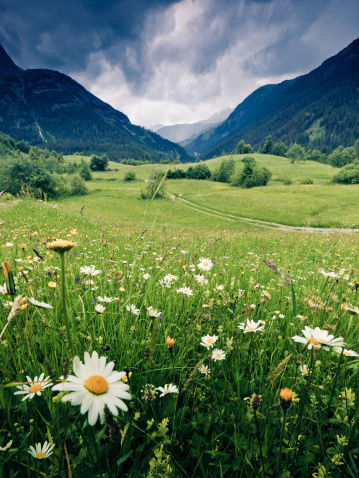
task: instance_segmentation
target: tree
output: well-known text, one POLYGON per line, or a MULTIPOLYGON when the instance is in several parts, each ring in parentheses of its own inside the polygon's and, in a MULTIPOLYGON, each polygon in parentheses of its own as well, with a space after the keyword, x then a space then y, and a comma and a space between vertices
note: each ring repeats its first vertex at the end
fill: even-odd
POLYGON ((234 152, 234 154, 247 154, 252 152, 253 150, 253 149, 250 144, 246 144, 243 139, 239 141, 234 152))
POLYGON ((218 170, 213 173, 212 178, 213 181, 228 183, 231 182, 231 179, 235 171, 235 161, 232 159, 227 159, 223 160, 218 170))
POLYGON ((273 144, 272 153, 273 155, 285 157, 288 149, 286 145, 282 142, 277 142, 273 144))
POLYGON ((290 146, 290 147, 287 152, 286 157, 290 159, 293 164, 295 161, 299 161, 304 159, 305 151, 303 147, 296 143, 295 143, 290 146))
POLYGON ((263 154, 271 154, 272 152, 273 146, 273 142, 272 135, 271 137, 270 135, 266 137, 264 145, 262 151, 263 154))
POLYGON ((359 158, 359 139, 357 139, 354 144, 354 151, 356 158, 359 158))
POLYGON ((342 146, 340 146, 334 150, 328 157, 328 163, 333 166, 341 168, 347 164, 349 164, 354 160, 355 156, 355 148, 353 147, 345 148, 342 146))
POLYGON ((231 185, 240 187, 245 188, 250 188, 260 186, 265 186, 270 179, 272 174, 268 169, 264 167, 258 168, 255 159, 251 157, 247 157, 242 160, 244 164, 243 170, 239 172, 239 173, 232 183, 231 185))
POLYGON ((129 171, 125 174, 124 179, 125 182, 131 181, 134 181, 136 179, 136 175, 134 171, 129 171))
POLYGON ((103 155, 100 157, 96 155, 92 155, 90 159, 90 167, 92 171, 104 171, 106 170, 108 165, 109 159, 107 155, 103 155))
POLYGON ((91 172, 89 164, 82 160, 79 169, 79 174, 82 179, 86 181, 90 181, 92 178, 91 172))

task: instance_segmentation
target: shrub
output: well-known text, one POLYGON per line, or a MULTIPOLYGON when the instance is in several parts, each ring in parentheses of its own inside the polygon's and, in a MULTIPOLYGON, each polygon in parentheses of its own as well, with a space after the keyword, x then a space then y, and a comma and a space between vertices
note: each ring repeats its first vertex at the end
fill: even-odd
POLYGON ((70 194, 76 196, 83 195, 87 194, 87 189, 85 183, 85 182, 80 176, 76 175, 74 175, 70 180, 70 194))
POLYGON ((104 171, 106 170, 108 165, 109 159, 107 155, 103 155, 100 157, 96 155, 92 155, 90 159, 90 167, 92 171, 104 171))
POLYGON ((218 170, 215 171, 212 176, 212 180, 218 182, 230 183, 235 171, 235 163, 233 159, 226 159, 224 160, 223 160, 218 170))
POLYGON ((359 184, 359 160, 354 160, 353 163, 347 165, 343 167, 339 173, 333 177, 333 182, 337 183, 348 184, 359 184))
POLYGON ((306 185, 313 184, 313 180, 309 178, 304 178, 306 179, 302 179, 300 182, 300 184, 306 185))
POLYGON ((280 181, 285 185, 291 185, 293 183, 292 179, 285 175, 281 175, 279 178, 279 182, 280 181))
POLYGON ((136 175, 135 172, 131 171, 129 171, 125 174, 124 179, 125 182, 131 181, 134 181, 136 179, 136 175))
POLYGON ((141 191, 140 196, 141 199, 149 199, 153 197, 158 198, 165 196, 164 183, 163 176, 164 176, 163 172, 155 170, 152 176, 147 180, 146 184, 145 189, 141 191))
POLYGON ((265 186, 270 179, 272 175, 271 171, 264 167, 258 168, 255 159, 251 157, 247 157, 242 160, 244 163, 244 167, 230 185, 245 188, 249 188, 261 186, 265 186))

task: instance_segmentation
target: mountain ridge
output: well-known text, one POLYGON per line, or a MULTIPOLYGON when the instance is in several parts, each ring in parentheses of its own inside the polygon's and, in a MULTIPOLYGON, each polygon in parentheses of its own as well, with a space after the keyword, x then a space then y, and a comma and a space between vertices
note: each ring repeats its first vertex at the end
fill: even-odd
POLYGON ((357 39, 336 55, 326 60, 318 67, 307 74, 273 85, 264 85, 253 92, 238 105, 228 119, 215 128, 197 136, 191 142, 181 143, 191 155, 200 154, 202 158, 206 159, 234 149, 238 141, 242 139, 256 148, 263 144, 265 137, 271 134, 276 141, 283 141, 288 145, 294 141, 307 147, 312 146, 329 152, 339 145, 350 146, 359 136, 359 113, 357 109, 359 81, 359 39, 357 39), (324 130, 320 135, 313 135, 309 130, 317 120, 324 130))
POLYGON ((168 157, 179 158, 185 162, 191 159, 187 152, 181 147, 144 128, 132 124, 126 115, 99 99, 70 77, 58 71, 45 69, 31 69, 23 70, 15 65, 3 49, 4 54, 0 55, 0 64, 4 63, 7 73, 0 74, 0 130, 17 140, 26 140, 35 145, 61 151, 68 154, 78 151, 89 153, 106 153, 114 159, 132 159, 149 160, 157 162, 168 157))

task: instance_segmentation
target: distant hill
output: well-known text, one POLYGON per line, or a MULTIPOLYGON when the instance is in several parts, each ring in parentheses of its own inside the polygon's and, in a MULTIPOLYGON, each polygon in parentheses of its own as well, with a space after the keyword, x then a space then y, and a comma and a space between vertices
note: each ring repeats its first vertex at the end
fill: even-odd
POLYGON ((178 143, 185 140, 198 133, 210 127, 216 126, 227 118, 232 113, 233 109, 228 109, 214 114, 208 119, 188 124, 187 123, 181 124, 177 124, 163 127, 156 130, 157 134, 168 140, 178 143))
POLYGON ((339 53, 326 61, 319 67, 306 75, 274 85, 268 85, 258 88, 241 103, 225 121, 218 126, 199 134, 190 141, 183 143, 187 151, 192 155, 200 154, 203 159, 219 155, 224 151, 230 151, 234 149, 238 141, 242 139, 256 148, 263 144, 266 136, 271 134, 275 141, 284 141, 287 145, 296 142, 306 147, 316 148, 328 153, 339 145, 350 146, 359 138, 359 110, 358 106, 359 96, 359 38, 339 53))
POLYGON ((180 157, 181 161, 185 162, 191 159, 185 150, 179 146, 144 128, 132 124, 126 115, 100 100, 71 78, 59 72, 45 69, 29 69, 25 71, 15 65, 4 49, 0 46, 0 130, 17 140, 27 140, 33 145, 42 146, 69 154, 76 151, 82 151, 88 153, 106 153, 113 159, 129 158, 158 161, 166 157, 180 157))

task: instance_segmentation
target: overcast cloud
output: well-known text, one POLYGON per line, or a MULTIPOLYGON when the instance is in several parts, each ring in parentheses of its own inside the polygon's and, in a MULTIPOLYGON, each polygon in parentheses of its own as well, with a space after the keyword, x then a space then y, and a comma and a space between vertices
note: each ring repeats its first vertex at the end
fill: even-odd
POLYGON ((306 73, 320 65, 326 58, 333 56, 359 36, 359 2, 355 0, 124 0, 64 0, 60 2, 39 0, 0 0, 2 14, 0 26, 0 41, 15 63, 24 68, 46 68, 58 70, 71 76, 94 94, 126 114, 133 123, 149 126, 156 123, 169 124, 195 121, 207 118, 217 111, 236 106, 249 94, 262 84, 275 83, 306 73))

